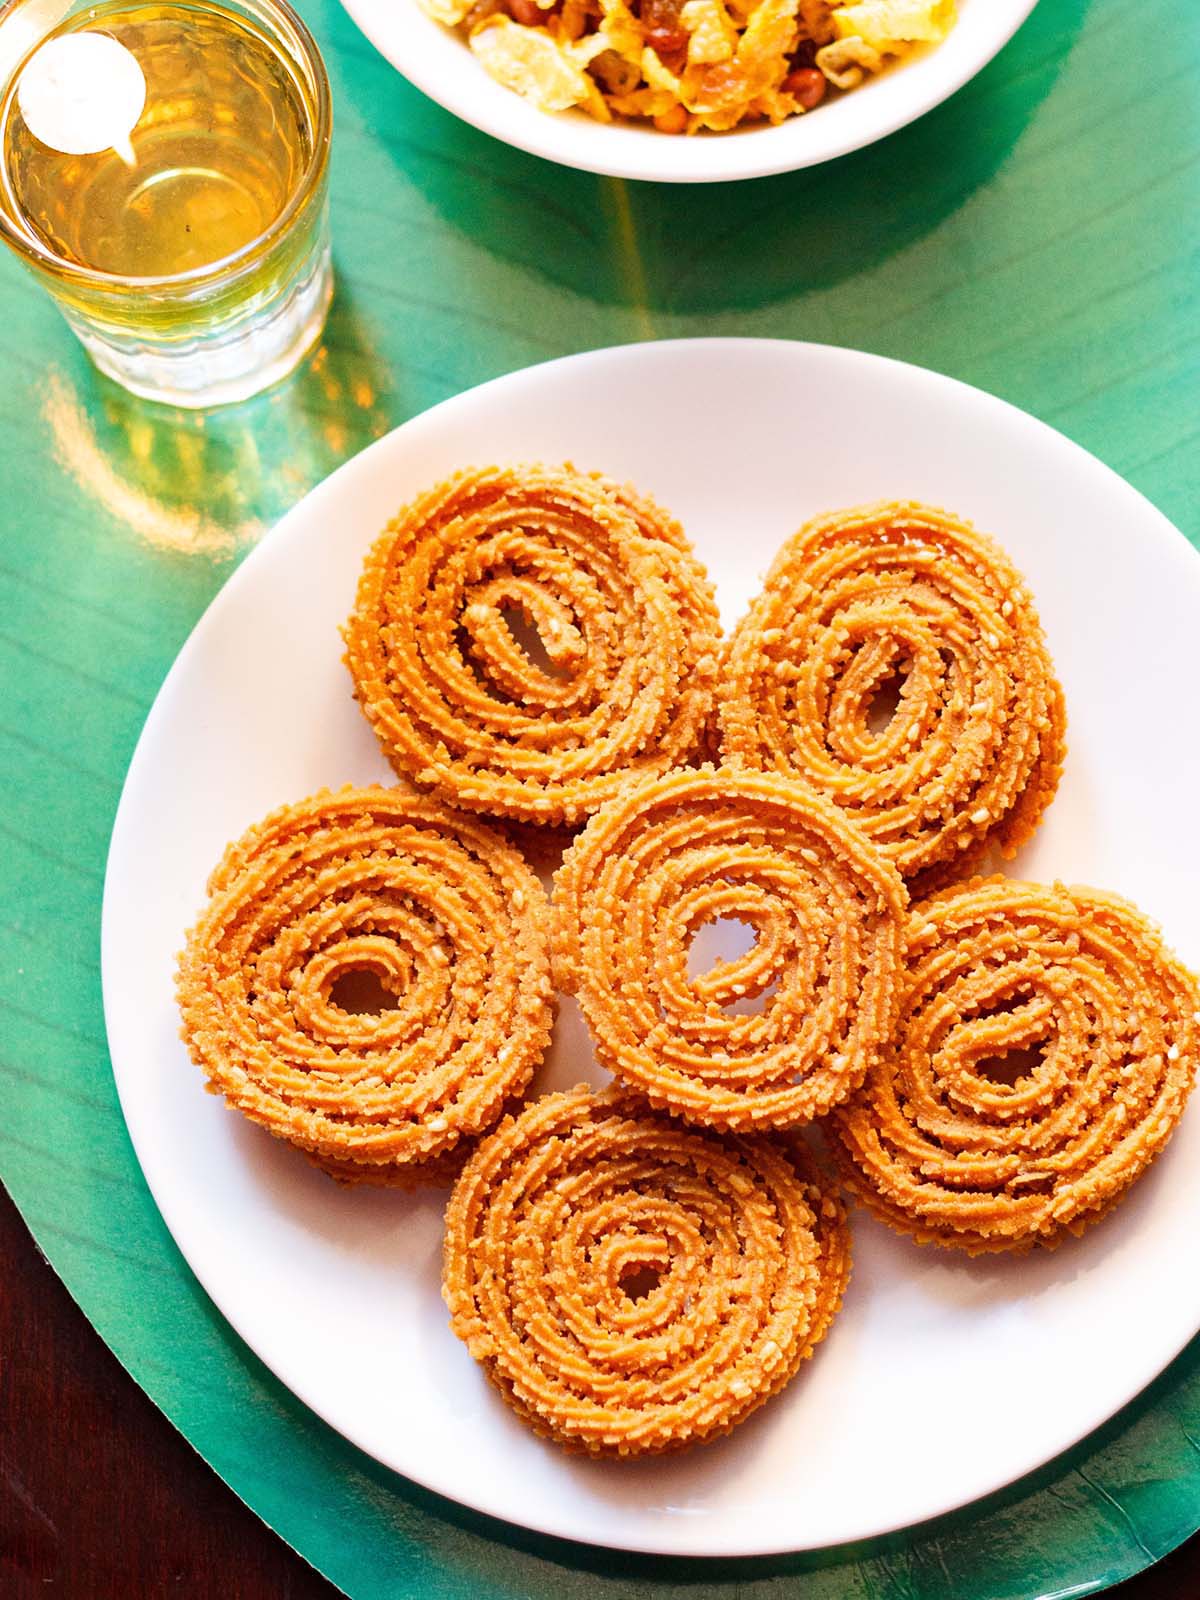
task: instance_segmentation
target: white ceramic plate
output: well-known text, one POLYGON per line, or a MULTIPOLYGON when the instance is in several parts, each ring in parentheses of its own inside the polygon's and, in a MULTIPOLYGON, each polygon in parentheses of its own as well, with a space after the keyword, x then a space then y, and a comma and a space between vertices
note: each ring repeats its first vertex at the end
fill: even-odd
POLYGON ((343 0, 346 11, 386 58, 420 90, 466 122, 518 148, 571 167, 618 177, 675 182, 710 182, 756 177, 813 166, 871 143, 910 123, 958 90, 993 58, 1033 9, 1036 0, 959 0, 960 19, 945 42, 808 114, 779 125, 685 138, 630 124, 600 124, 580 111, 549 116, 489 77, 458 33, 431 20, 415 0, 343 0))
MULTIPOLYGON (((1200 1111, 1193 1110, 1163 1157, 1114 1215, 1080 1241, 1024 1261, 982 1260, 916 1247, 859 1217, 855 1268, 843 1315, 794 1384, 727 1439, 679 1457, 634 1464, 582 1462, 533 1437, 502 1403, 449 1330, 438 1291, 443 1196, 341 1191, 294 1153, 208 1097, 177 1036, 172 961, 224 844, 272 807, 327 785, 389 777, 350 692, 338 638, 365 548, 401 502, 463 464, 565 458, 634 481, 680 515, 715 579, 726 625, 741 613, 780 542, 812 513, 881 497, 916 497, 960 511, 999 538, 1031 581, 1067 695, 1071 746, 1062 790, 1017 869, 1029 876, 1096 883, 1129 895, 1164 924, 1183 957, 1200 965, 1200 908, 1193 871, 1200 742, 1188 737, 1200 675, 1200 559, 1135 491, 1062 436, 993 398, 922 370, 844 350, 784 342, 704 340, 614 348, 522 371, 444 403, 375 444, 311 493, 254 551, 212 604, 164 682, 131 764, 112 839, 104 903, 103 992, 114 1071, 137 1155, 171 1232, 203 1285, 243 1338, 296 1394, 345 1436, 400 1473, 480 1510, 547 1533, 638 1550, 715 1555, 779 1552, 861 1539, 959 1506, 1033 1469, 1101 1423, 1159 1372, 1200 1326, 1200 1275, 1191 1270, 1200 1211, 1200 1111)), ((598 1077, 578 1015, 565 1006, 542 1088, 598 1077)))

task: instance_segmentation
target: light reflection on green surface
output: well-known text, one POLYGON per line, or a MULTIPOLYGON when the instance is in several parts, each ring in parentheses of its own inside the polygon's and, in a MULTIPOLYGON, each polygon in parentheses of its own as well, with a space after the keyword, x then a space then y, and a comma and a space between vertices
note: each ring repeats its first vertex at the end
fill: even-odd
POLYGON ((249 544, 330 471, 394 425, 388 399, 392 389, 386 369, 362 339, 348 290, 338 289, 323 341, 292 378, 250 401, 206 413, 166 407, 141 400, 81 363, 71 377, 56 364, 45 375, 41 410, 56 457, 88 501, 130 535, 152 547, 224 561, 249 544))

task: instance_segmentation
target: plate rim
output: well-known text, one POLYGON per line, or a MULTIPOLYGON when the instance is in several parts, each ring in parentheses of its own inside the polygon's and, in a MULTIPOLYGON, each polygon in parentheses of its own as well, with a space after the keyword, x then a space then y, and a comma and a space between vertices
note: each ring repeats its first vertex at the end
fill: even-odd
POLYGON ((243 577, 289 536, 289 529, 309 514, 311 504, 332 496, 344 474, 366 470, 361 464, 375 451, 383 451, 399 433, 467 399, 553 369, 650 353, 662 346, 701 353, 708 348, 753 347, 832 353, 867 371, 883 366, 921 375, 919 380, 968 392, 976 402, 1000 408, 1101 470, 1111 488, 1137 503, 1165 547, 1200 561, 1200 552, 1151 500, 1098 457, 1055 428, 1003 398, 931 368, 858 349, 810 341, 757 337, 708 336, 602 346, 518 368, 448 397, 410 417, 348 459, 310 489, 263 535, 211 598, 175 656, 156 693, 140 731, 123 780, 106 855, 101 913, 101 991, 110 1065, 125 1126, 142 1178, 187 1268, 226 1323, 300 1403, 352 1445, 395 1475, 507 1526, 563 1540, 583 1548, 621 1550, 649 1556, 698 1560, 755 1559, 833 1550, 915 1529, 1004 1491, 1045 1468, 1105 1426, 1154 1382, 1200 1333, 1200 1326, 1185 1335, 1163 1362, 1122 1393, 1100 1416, 1045 1456, 981 1492, 953 1500, 913 1522, 903 1519, 825 1543, 785 1543, 700 1552, 672 1549, 634 1539, 593 1539, 563 1529, 550 1518, 521 1522, 474 1500, 459 1500, 441 1483, 391 1465, 308 1396, 306 1383, 294 1383, 287 1373, 288 1363, 270 1359, 210 1287, 207 1273, 197 1270, 172 1224, 175 1202, 164 1202, 143 1158, 116 1062, 114 1008, 110 1003, 116 963, 112 890, 124 845, 122 825, 127 799, 156 723, 163 714, 176 676, 184 673, 226 591, 251 580, 243 577))

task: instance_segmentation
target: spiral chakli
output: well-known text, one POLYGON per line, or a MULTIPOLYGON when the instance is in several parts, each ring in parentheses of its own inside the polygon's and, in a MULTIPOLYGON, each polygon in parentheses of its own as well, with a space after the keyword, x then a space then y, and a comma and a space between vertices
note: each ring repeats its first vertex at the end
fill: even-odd
POLYGON ((1032 834, 1057 788, 1064 754, 1065 712, 1040 624, 1026 582, 995 544, 946 512, 898 502, 832 514, 805 525, 779 552, 761 593, 731 638, 719 704, 724 759, 796 776, 824 793, 882 849, 921 893, 976 868, 993 844, 1007 858, 1032 834))
POLYGON ((845 1177, 860 1199, 890 1225, 923 1241, 963 1247, 972 1253, 1051 1244, 1095 1221, 1122 1196, 1168 1141, 1190 1093, 1200 1044, 1200 992, 1195 979, 1165 950, 1157 929, 1129 903, 1097 889, 1040 885, 993 877, 945 892, 915 906, 911 914, 909 971, 895 1040, 854 1098, 829 1119, 845 1177))
POLYGON ((443 1287, 454 1329, 507 1401, 538 1432, 576 1450, 615 1456, 668 1451, 726 1432, 787 1383, 824 1335, 841 1302, 851 1263, 845 1212, 799 1151, 764 1139, 721 1138, 654 1114, 634 1095, 577 1089, 537 1100, 480 1144, 456 1185, 447 1211, 443 1287))
POLYGON ((492 1126, 525 1088, 548 1043, 553 1017, 547 946, 548 908, 538 880, 497 832, 426 797, 388 788, 347 788, 280 808, 230 846, 208 882, 210 898, 180 957, 178 984, 184 1039, 212 1089, 270 1132, 298 1146, 340 1181, 406 1184, 415 1178, 449 1180, 460 1143, 492 1126), (390 1003, 360 1012, 342 1001, 365 974, 390 1003))
POLYGON ((713 703, 720 626, 712 590, 679 525, 648 499, 594 474, 528 467, 466 472, 428 492, 395 519, 369 553, 345 636, 356 696, 396 771, 460 807, 536 823, 578 823, 634 774, 658 772, 688 759, 702 737, 713 703))
POLYGON ((626 790, 594 816, 564 859, 554 887, 555 970, 559 986, 577 993, 602 1065, 658 1106, 705 1125, 736 1131, 798 1126, 825 1112, 855 1089, 890 1031, 898 1002, 907 896, 899 874, 843 816, 813 791, 775 775, 706 767, 676 771, 626 790), (702 926, 719 920, 744 921, 757 936, 751 951, 700 976, 688 975, 689 946, 702 926), (760 997, 761 1010, 747 1015, 744 1003, 760 997))

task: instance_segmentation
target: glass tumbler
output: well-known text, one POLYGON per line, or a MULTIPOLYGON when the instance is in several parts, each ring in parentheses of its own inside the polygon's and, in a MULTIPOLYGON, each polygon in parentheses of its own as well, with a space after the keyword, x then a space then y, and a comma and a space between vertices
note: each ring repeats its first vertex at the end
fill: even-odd
POLYGON ((174 405, 200 407, 243 399, 280 379, 296 365, 321 334, 332 291, 327 195, 331 113, 328 79, 315 40, 284 0, 8 0, 0 9, 0 233, 51 294, 98 368, 135 394, 174 405))

